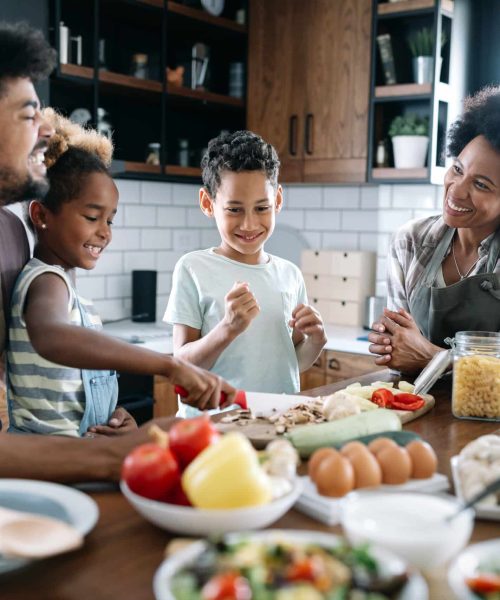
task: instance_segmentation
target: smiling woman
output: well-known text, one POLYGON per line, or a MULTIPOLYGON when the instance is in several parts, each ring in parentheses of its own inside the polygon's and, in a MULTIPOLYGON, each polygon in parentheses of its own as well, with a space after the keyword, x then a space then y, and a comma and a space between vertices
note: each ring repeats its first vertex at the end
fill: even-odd
POLYGON ((449 133, 448 153, 453 157, 453 162, 445 177, 442 215, 409 222, 397 232, 391 243, 388 267, 388 307, 369 335, 371 353, 380 355, 375 363, 410 372, 423 368, 436 353, 441 350, 447 337, 453 337, 459 330, 500 331, 500 87, 488 87, 466 100, 464 114, 454 124, 449 133))

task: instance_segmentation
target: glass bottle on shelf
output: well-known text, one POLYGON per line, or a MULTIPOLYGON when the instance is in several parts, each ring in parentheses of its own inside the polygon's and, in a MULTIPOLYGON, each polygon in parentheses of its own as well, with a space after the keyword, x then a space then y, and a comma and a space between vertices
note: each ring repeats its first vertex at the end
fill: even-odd
POLYGON ((161 144, 158 142, 148 143, 146 155, 146 164, 157 166, 161 165, 160 164, 160 152, 161 144))
POLYGON ((148 54, 138 53, 132 56, 131 72, 129 73, 133 76, 140 79, 149 79, 148 58, 148 54))
POLYGON ((379 168, 388 167, 388 161, 387 140, 383 139, 378 142, 376 153, 376 166, 379 168))
POLYGON ((187 139, 179 139, 179 143, 178 160, 179 165, 183 167, 189 167, 189 143, 187 139))

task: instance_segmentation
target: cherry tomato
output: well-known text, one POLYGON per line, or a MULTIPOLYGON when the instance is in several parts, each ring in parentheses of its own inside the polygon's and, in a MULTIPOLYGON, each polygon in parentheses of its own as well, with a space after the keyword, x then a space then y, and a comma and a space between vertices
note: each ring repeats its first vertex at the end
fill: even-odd
POLYGON ((136 493, 147 498, 157 500, 167 495, 169 491, 173 489, 180 479, 179 467, 176 459, 170 450, 153 443, 147 443, 139 446, 130 452, 123 463, 121 475, 131 490, 136 493))
POLYGON ((176 457, 182 469, 186 467, 196 456, 208 446, 217 441, 221 436, 207 415, 196 417, 196 418, 183 420, 175 423, 169 432, 169 444, 170 448, 176 457))
POLYGON ((394 399, 394 395, 390 389, 384 388, 379 388, 372 393, 371 401, 379 406, 383 408, 391 408, 394 399))
POLYGON ((304 559, 297 561, 290 565, 286 571, 285 578, 289 581, 314 581, 318 575, 318 570, 317 565, 312 558, 304 558, 304 559))
POLYGON ((252 592, 247 579, 234 572, 228 572, 213 576, 203 587, 201 593, 202 600, 251 600, 252 596, 252 592))
POLYGON ((496 574, 481 573, 476 576, 468 579, 467 578, 466 582, 469 588, 474 592, 485 594, 497 592, 500 592, 500 575, 496 574))

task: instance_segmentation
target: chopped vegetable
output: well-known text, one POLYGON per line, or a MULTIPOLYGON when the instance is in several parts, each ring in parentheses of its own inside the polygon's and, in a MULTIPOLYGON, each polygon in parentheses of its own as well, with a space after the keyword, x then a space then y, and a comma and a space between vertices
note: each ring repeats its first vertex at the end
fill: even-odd
POLYGON ((372 402, 380 407, 385 408, 391 408, 393 404, 394 399, 394 395, 390 389, 385 388, 381 388, 374 391, 371 398, 372 402))

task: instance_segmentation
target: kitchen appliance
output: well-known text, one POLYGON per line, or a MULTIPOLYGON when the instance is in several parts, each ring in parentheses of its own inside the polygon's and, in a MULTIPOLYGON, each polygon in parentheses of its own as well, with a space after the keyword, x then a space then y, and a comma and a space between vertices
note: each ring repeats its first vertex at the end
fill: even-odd
POLYGON ((206 44, 200 42, 193 44, 191 56, 192 60, 191 65, 191 89, 204 89, 207 77, 207 72, 209 60, 210 49, 206 44))
POLYGON ((157 272, 154 270, 132 270, 132 320, 139 322, 156 322, 156 303, 157 281, 157 272))
POLYGON ((369 296, 366 298, 365 311, 365 315, 363 325, 364 329, 370 330, 373 323, 383 314, 383 310, 386 305, 386 298, 378 296, 369 296))
POLYGON ((82 65, 82 36, 70 36, 70 29, 61 21, 59 25, 59 58, 61 64, 73 63, 78 65, 82 65), (74 42, 76 45, 76 54, 74 58, 72 55, 72 46, 74 42))

